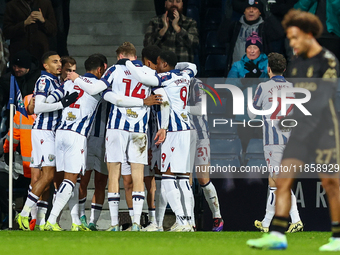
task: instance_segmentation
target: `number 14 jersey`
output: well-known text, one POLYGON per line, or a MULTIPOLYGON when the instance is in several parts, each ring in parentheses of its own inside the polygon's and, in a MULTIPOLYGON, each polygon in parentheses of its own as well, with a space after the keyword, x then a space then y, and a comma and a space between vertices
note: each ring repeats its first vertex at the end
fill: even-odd
MULTIPOLYGON (((115 94, 139 98, 144 99, 148 97, 151 92, 151 88, 148 86, 146 86, 139 82, 132 76, 130 72, 126 67, 124 62, 121 60, 117 62, 117 64, 112 66, 107 70, 102 79, 109 87, 115 94)), ((145 133, 147 132, 150 108, 148 106, 136 107, 117 107, 116 105, 112 105, 110 110, 109 117, 107 125, 107 129, 118 129, 132 132, 145 133)), ((137 60, 131 62, 139 68, 145 68, 141 62, 137 60)))

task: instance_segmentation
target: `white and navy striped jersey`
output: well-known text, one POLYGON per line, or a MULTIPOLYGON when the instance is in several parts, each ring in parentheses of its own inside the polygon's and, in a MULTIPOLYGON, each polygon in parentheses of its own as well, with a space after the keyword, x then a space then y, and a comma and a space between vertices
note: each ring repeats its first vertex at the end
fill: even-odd
MULTIPOLYGON (((67 107, 63 109, 62 114, 61 121, 58 123, 57 128, 59 130, 68 130, 76 132, 87 137, 88 137, 92 127, 99 104, 101 100, 101 96, 99 94, 93 95, 88 94, 77 85, 76 82, 66 81, 63 86, 64 92, 63 90, 64 96, 68 91, 70 95, 74 92, 78 92, 79 94, 76 102, 67 107)), ((87 73, 81 78, 86 79, 90 82, 92 81, 94 82, 98 79, 94 74, 87 73)))
POLYGON ((104 138, 105 137, 107 121, 108 121, 109 111, 110 111, 111 103, 108 102, 104 100, 103 99, 99 105, 98 110, 96 114, 94 122, 90 135, 91 136, 104 138))
MULTIPOLYGON (((151 93, 151 88, 141 83, 133 77, 125 65, 125 60, 119 60, 116 65, 111 66, 103 76, 101 80, 105 81, 109 87, 115 94, 144 99, 148 97, 151 93)), ((110 111, 107 125, 107 129, 117 129, 140 133, 147 133, 149 116, 150 109, 148 106, 136 107, 119 107, 115 105, 112 105, 110 111)), ((136 60, 131 62, 139 68, 145 68, 149 69, 148 67, 144 67, 140 61, 136 60)))
MULTIPOLYGON (((259 84, 255 92, 255 95, 253 99, 253 107, 258 110, 267 110, 271 108, 273 99, 273 90, 277 91, 278 106, 272 114, 264 115, 262 116, 263 122, 263 145, 285 145, 288 141, 290 135, 290 131, 281 131, 279 127, 279 120, 284 117, 281 112, 281 89, 286 88, 292 88, 293 84, 285 80, 283 76, 273 76, 269 81, 259 84)), ((292 114, 293 105, 287 105, 287 111, 286 115, 292 114)), ((287 93, 286 98, 295 98, 294 93, 287 93)))
MULTIPOLYGON (((191 120, 191 125, 196 129, 198 137, 198 139, 209 139, 210 135, 209 134, 208 124, 206 115, 201 115, 201 116, 190 114, 191 120)), ((201 89, 203 89, 203 85, 202 81, 194 77, 191 81, 190 85, 189 96, 189 100, 188 105, 191 106, 195 106, 197 103, 202 102, 202 95, 206 93, 201 89)))
MULTIPOLYGON (((168 72, 164 73, 157 74, 160 80, 161 85, 164 89, 169 99, 170 107, 170 113, 168 130, 169 132, 176 131, 190 130, 190 118, 187 109, 188 97, 190 82, 191 78, 194 77, 194 72, 189 69, 185 69, 182 71, 175 69, 168 72)), ((159 123, 161 123, 161 115, 159 111, 158 116, 159 123)))
MULTIPOLYGON (((34 95, 41 95, 46 97, 46 98, 56 90, 56 89, 60 88, 59 78, 45 71, 41 71, 41 75, 37 81, 36 82, 34 90, 34 95)), ((57 124, 60 119, 62 110, 59 110, 51 112, 46 112, 38 113, 36 118, 32 127, 32 129, 52 130, 54 131, 57 124)), ((60 100, 60 98, 56 98, 56 102, 60 100)))

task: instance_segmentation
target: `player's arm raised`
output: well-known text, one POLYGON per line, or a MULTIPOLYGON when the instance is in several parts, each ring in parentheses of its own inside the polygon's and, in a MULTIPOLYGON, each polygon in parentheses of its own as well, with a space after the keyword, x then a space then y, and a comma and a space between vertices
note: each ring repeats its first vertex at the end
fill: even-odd
POLYGON ((98 94, 103 91, 109 87, 109 85, 107 81, 103 79, 95 81, 93 84, 93 82, 78 75, 77 73, 73 72, 69 72, 66 79, 71 80, 76 84, 83 90, 90 95, 94 95, 98 94))
POLYGON ((150 86, 157 86, 161 85, 161 83, 160 79, 156 73, 157 72, 153 71, 153 76, 151 73, 147 73, 140 67, 136 67, 132 62, 128 60, 125 64, 135 79, 137 79, 137 80, 145 85, 150 86))

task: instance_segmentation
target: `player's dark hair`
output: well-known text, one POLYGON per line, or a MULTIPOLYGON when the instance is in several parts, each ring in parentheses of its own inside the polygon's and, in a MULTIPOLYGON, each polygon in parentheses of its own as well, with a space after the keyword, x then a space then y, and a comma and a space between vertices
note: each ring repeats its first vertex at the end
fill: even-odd
POLYGON ((282 75, 282 74, 286 68, 286 60, 284 56, 282 54, 276 53, 273 52, 268 55, 268 65, 271 69, 274 74, 282 75))
POLYGON ((108 63, 106 56, 102 55, 104 54, 99 53, 95 53, 95 54, 90 55, 90 57, 96 57, 102 59, 102 60, 105 64, 109 64, 108 63))
POLYGON ((61 57, 61 63, 63 68, 67 63, 72 66, 75 65, 76 65, 76 60, 73 58, 69 56, 65 56, 61 57))
POLYGON ((85 62, 84 64, 86 71, 91 71, 95 70, 99 67, 103 67, 104 69, 104 61, 101 59, 97 57, 90 56, 85 62))
POLYGON ((42 56, 41 60, 42 64, 46 63, 47 59, 51 56, 56 55, 58 55, 58 53, 54 51, 49 51, 45 52, 42 56))
POLYGON ((125 56, 131 55, 136 56, 136 49, 134 45, 132 43, 128 42, 125 42, 117 48, 116 53, 118 57, 120 55, 118 54, 123 54, 125 56))
POLYGON ((174 69, 177 63, 177 57, 175 53, 171 51, 167 50, 162 50, 159 56, 159 57, 170 66, 171 69, 174 69))
POLYGON ((157 65, 157 59, 161 52, 161 50, 158 46, 154 45, 151 45, 144 47, 142 51, 142 59, 146 58, 146 59, 150 60, 153 64, 157 65))
POLYGON ((315 15, 311 13, 302 11, 300 10, 291 9, 284 17, 282 23, 283 29, 284 27, 285 31, 290 27, 295 26, 302 30, 303 32, 308 33, 312 33, 312 35, 316 38, 320 37, 323 31, 323 26, 319 18, 315 15))

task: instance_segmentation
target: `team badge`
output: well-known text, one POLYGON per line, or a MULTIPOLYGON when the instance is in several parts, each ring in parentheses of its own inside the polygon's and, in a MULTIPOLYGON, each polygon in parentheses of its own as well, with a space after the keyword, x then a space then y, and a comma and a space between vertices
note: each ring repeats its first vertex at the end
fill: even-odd
POLYGON ((38 89, 40 91, 44 91, 44 90, 46 86, 46 82, 45 78, 41 78, 39 82, 38 89))
POLYGON ((72 112, 68 112, 67 115, 66 120, 70 121, 74 121, 76 118, 76 117, 72 112))
POLYGON ((43 144, 44 142, 43 138, 42 140, 41 138, 40 143, 43 144))
POLYGON ((48 159, 51 163, 55 158, 55 156, 53 154, 50 154, 48 155, 48 159))
POLYGON ((314 70, 313 66, 310 66, 307 71, 306 77, 307 76, 309 78, 311 78, 313 76, 313 72, 314 70))

